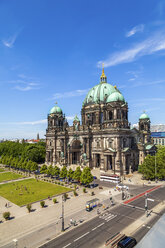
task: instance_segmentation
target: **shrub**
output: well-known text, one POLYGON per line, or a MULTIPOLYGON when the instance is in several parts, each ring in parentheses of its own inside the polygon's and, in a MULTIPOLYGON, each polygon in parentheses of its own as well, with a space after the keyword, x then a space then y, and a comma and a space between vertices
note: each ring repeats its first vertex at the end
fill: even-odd
POLYGON ((9 220, 10 218, 10 212, 5 212, 3 213, 3 217, 5 220, 9 220))
POLYGON ((54 205, 56 202, 57 204, 57 199, 55 197, 53 200, 54 205))
POLYGON ((27 204, 27 206, 26 207, 29 213, 31 212, 32 206, 31 204, 27 204))
POLYGON ((68 195, 69 194, 65 193, 64 193, 63 197, 64 195, 64 197, 65 202, 68 198, 68 195))
POLYGON ((73 194, 74 192, 74 196, 77 196, 78 195, 76 191, 74 190, 73 194))
POLYGON ((40 204, 43 209, 45 206, 45 201, 41 201, 40 204))
POLYGON ((83 188, 83 193, 86 193, 86 188, 83 188))

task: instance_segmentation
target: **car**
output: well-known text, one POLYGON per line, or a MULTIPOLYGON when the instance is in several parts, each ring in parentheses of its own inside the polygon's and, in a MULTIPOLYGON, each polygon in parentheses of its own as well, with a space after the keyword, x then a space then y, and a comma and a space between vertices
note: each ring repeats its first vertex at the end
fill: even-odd
POLYGON ((98 184, 94 183, 89 185, 90 188, 94 188, 98 186, 98 184))
POLYGON ((132 237, 125 236, 124 238, 117 243, 117 248, 130 248, 134 247, 137 243, 136 239, 132 237))
POLYGON ((97 177, 95 176, 93 176, 93 179, 97 179, 97 177))
POLYGON ((116 189, 121 189, 119 190, 124 189, 128 190, 129 188, 129 187, 121 183, 116 185, 116 189))

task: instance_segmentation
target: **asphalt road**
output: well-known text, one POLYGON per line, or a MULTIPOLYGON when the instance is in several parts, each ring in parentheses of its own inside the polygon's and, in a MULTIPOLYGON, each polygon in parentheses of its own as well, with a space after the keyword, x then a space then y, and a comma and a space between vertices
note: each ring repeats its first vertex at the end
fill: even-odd
MULTIPOLYGON (((46 248, 77 248, 75 247, 82 248, 86 248, 93 247, 97 248, 104 244, 106 240, 116 233, 119 232, 136 220, 144 214, 145 196, 143 196, 126 205, 122 204, 112 209, 105 211, 105 213, 83 224, 76 228, 69 231, 62 235, 61 235, 48 243, 39 247, 46 248)), ((160 201, 165 200, 164 188, 160 188, 148 194, 148 197, 155 199, 155 202, 148 202, 148 208, 150 209, 157 205, 160 201)), ((140 240, 145 232, 139 230, 139 233, 136 233, 137 238, 140 240)), ((144 191, 146 190, 146 186, 143 187, 144 191)), ((139 191, 142 192, 142 189, 139 188, 139 191)))

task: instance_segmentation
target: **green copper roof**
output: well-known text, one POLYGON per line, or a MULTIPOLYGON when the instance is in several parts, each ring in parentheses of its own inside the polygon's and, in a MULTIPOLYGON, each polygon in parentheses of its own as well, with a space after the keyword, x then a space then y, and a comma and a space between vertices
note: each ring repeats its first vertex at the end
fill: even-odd
POLYGON ((75 121, 79 122, 80 121, 77 115, 75 115, 74 120, 75 121))
POLYGON ((105 101, 107 97, 111 94, 115 92, 117 92, 115 88, 111 85, 107 83, 101 83, 97 85, 92 88, 88 93, 83 103, 83 105, 90 103, 97 103, 105 101))
POLYGON ((154 145, 155 144, 150 144, 146 145, 146 150, 150 150, 154 145))
POLYGON ((139 119, 149 119, 149 116, 145 113, 143 113, 140 117, 139 119))
POLYGON ((110 102, 121 101, 125 102, 125 100, 122 94, 118 92, 115 92, 110 95, 108 97, 106 101, 107 103, 110 102))
POLYGON ((50 114, 62 114, 62 109, 56 105, 57 106, 55 106, 50 110, 50 114))

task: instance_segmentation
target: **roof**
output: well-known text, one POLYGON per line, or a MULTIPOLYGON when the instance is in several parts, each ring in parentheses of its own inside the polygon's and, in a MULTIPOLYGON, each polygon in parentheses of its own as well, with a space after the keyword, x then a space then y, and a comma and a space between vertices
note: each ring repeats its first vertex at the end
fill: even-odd
POLYGON ((154 248, 160 248, 164 247, 165 241, 165 237, 164 233, 165 227, 165 214, 163 214, 163 215, 149 231, 143 238, 136 246, 136 248, 147 248, 145 247, 154 248))
POLYGON ((75 115, 74 120, 75 121, 79 122, 80 121, 77 115, 75 115))
POLYGON ((155 137, 160 138, 158 137, 162 138, 161 137, 164 138, 165 138, 165 132, 152 132, 151 135, 151 137, 155 137))
POLYGON ((57 105, 55 106, 52 108, 51 107, 50 114, 62 114, 62 109, 58 106, 57 105))
POLYGON ((125 100, 122 94, 118 92, 115 92, 110 95, 108 97, 106 101, 108 103, 109 102, 120 101, 125 102, 125 100))
POLYGON ((141 115, 139 119, 149 119, 149 116, 145 113, 141 114, 141 115))
POLYGON ((149 144, 148 145, 147 144, 145 148, 147 149, 145 150, 149 150, 155 145, 153 144, 149 144))

